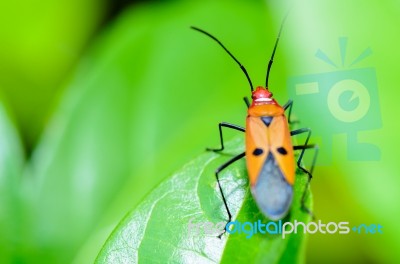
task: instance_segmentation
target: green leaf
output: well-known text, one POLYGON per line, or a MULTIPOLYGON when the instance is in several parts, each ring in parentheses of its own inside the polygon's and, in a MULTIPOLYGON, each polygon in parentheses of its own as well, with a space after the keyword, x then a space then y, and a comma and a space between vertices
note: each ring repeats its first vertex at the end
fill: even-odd
POLYGON ((214 32, 232 46, 243 58, 242 62, 257 69, 251 72, 260 80, 264 80, 265 70, 263 66, 268 55, 265 47, 266 39, 275 37, 266 33, 273 28, 266 13, 265 1, 259 1, 229 3, 209 1, 177 1, 137 5, 125 11, 111 23, 91 47, 72 76, 58 107, 33 155, 24 183, 29 218, 25 220, 28 231, 26 245, 40 259, 47 259, 51 262, 71 262, 73 257, 77 263, 93 262, 103 243, 125 213, 138 203, 159 182, 204 149, 205 144, 217 139, 212 132, 216 128, 216 122, 222 120, 241 124, 246 114, 242 96, 249 92, 248 85, 238 66, 217 46, 208 39, 190 29, 190 25, 197 25, 214 32), (219 109, 227 109, 217 116, 213 113, 219 109), (225 21, 224 26, 220 25, 221 20, 225 21), (229 33, 233 27, 235 32, 229 33))
POLYGON ((59 84, 64 82, 71 69, 75 64, 98 28, 104 23, 105 10, 107 6, 105 1, 87 0, 83 1, 75 0, 62 0, 55 2, 51 0, 44 0, 39 2, 33 1, 24 1, 23 4, 4 0, 0 4, 0 25, 8 25, 0 27, 0 85, 0 89, 4 94, 13 110, 22 136, 29 150, 33 147, 46 124, 48 116, 51 111, 59 91, 65 87, 59 84))
MULTIPOLYGON (((220 239, 214 234, 197 233, 189 232, 188 227, 189 220, 193 223, 208 222, 216 223, 226 221, 227 217, 215 178, 214 172, 217 167, 236 153, 243 151, 243 138, 237 138, 226 144, 230 154, 205 153, 187 164, 179 171, 162 183, 145 198, 118 226, 111 235, 98 255, 97 263, 135 263, 139 261, 156 263, 162 261, 172 263, 213 263, 217 262, 230 263, 239 259, 252 263, 296 263, 304 261, 304 246, 305 236, 301 233, 288 235, 284 240, 280 235, 264 235, 256 234, 248 240, 244 234, 226 234, 220 239)), ((268 221, 258 210, 249 192, 247 176, 244 158, 226 169, 221 174, 221 183, 234 219, 244 222, 253 222, 259 219, 264 223, 268 221)), ((292 222, 296 219, 303 222, 309 222, 310 216, 301 209, 300 198, 304 190, 307 180, 305 175, 298 172, 294 188, 295 193, 290 215, 284 219, 292 222)), ((311 199, 307 200, 307 206, 311 207, 311 199)))
POLYGON ((24 165, 25 159, 20 139, 15 127, 13 123, 10 119, 6 110, 2 102, 0 100, 0 263, 10 263, 13 256, 16 245, 21 238, 20 235, 21 227, 20 222, 18 197, 20 178, 21 173, 24 165))

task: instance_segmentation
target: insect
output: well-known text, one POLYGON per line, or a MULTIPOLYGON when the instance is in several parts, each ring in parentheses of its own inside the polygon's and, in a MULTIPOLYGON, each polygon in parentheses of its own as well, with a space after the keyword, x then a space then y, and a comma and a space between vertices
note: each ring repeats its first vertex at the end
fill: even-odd
POLYGON ((272 220, 279 220, 287 215, 293 200, 293 187, 295 179, 295 160, 294 151, 301 150, 297 163, 298 168, 309 177, 301 199, 301 208, 313 217, 313 213, 304 205, 307 190, 311 179, 318 151, 318 145, 308 144, 311 134, 311 129, 305 128, 290 131, 289 127, 293 101, 289 100, 283 107, 273 98, 273 94, 269 91, 268 80, 275 53, 287 14, 281 25, 267 69, 265 87, 259 86, 254 90, 250 77, 245 68, 217 38, 203 30, 196 27, 191 28, 206 35, 218 43, 240 67, 247 79, 251 89, 252 99, 251 104, 247 97, 243 97, 249 111, 246 120, 246 128, 224 122, 218 124, 221 147, 217 149, 207 148, 207 150, 217 152, 224 150, 223 128, 228 128, 240 131, 245 133, 246 150, 218 167, 215 173, 219 188, 230 222, 232 218, 219 178, 219 173, 224 169, 245 156, 249 179, 250 189, 256 203, 263 214, 272 220), (315 149, 314 156, 310 170, 306 169, 301 163, 306 149, 315 149), (306 139, 303 145, 292 146, 291 136, 307 133, 306 139), (288 109, 288 119, 284 114, 288 109))

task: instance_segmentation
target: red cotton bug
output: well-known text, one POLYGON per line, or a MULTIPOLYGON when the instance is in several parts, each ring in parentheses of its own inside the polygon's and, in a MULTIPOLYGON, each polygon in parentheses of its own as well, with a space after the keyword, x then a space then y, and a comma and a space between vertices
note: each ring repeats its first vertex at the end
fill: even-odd
POLYGON ((316 145, 307 145, 311 135, 311 131, 308 127, 291 131, 289 129, 290 117, 293 104, 291 99, 283 106, 279 105, 273 98, 273 94, 269 91, 268 80, 270 71, 283 26, 288 15, 286 15, 281 25, 268 66, 267 70, 265 87, 258 86, 255 91, 250 78, 245 68, 228 50, 218 39, 203 30, 196 27, 190 27, 204 34, 216 41, 240 67, 249 82, 252 96, 252 103, 244 96, 245 102, 248 108, 248 114, 246 120, 246 128, 225 122, 219 123, 219 130, 221 147, 217 149, 206 148, 207 150, 217 152, 224 150, 224 145, 222 129, 224 127, 244 132, 246 141, 246 151, 234 157, 219 167, 215 173, 221 195, 229 218, 227 222, 231 221, 232 216, 227 204, 219 179, 219 173, 234 162, 246 156, 246 163, 249 177, 250 189, 256 203, 263 214, 272 220, 279 220, 286 216, 292 203, 293 193, 293 186, 295 179, 295 161, 294 150, 301 150, 297 163, 298 168, 308 175, 308 181, 301 199, 301 208, 312 216, 312 212, 304 205, 306 192, 310 183, 318 149, 316 145), (311 148, 316 149, 310 171, 301 165, 305 150, 311 148), (293 146, 291 140, 291 136, 307 133, 306 139, 303 145, 293 146), (283 113, 288 110, 288 119, 283 113))

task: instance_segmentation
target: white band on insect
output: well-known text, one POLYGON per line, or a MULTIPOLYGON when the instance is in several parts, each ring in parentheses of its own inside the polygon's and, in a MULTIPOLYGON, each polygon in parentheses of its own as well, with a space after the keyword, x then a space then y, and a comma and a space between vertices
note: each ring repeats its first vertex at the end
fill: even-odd
POLYGON ((256 99, 255 102, 269 102, 273 100, 270 98, 258 98, 260 99, 256 99))

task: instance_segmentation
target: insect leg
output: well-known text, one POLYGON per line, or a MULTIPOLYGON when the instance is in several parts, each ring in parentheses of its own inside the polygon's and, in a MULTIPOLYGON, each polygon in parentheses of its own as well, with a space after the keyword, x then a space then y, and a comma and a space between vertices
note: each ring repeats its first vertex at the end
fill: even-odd
MULTIPOLYGON (((302 209, 312 216, 313 220, 314 219, 316 218, 309 208, 306 207, 304 203, 305 203, 306 191, 308 190, 310 182, 312 178, 312 172, 313 172, 318 152, 318 146, 314 145, 308 145, 309 140, 311 136, 311 132, 312 132, 310 128, 302 128, 292 131, 291 132, 291 136, 298 135, 304 133, 308 133, 306 139, 304 143, 304 145, 298 146, 293 146, 294 150, 301 150, 300 156, 299 157, 297 163, 298 168, 302 170, 303 172, 307 174, 308 178, 308 182, 307 183, 301 199, 301 203, 302 209), (304 154, 306 149, 311 149, 311 148, 315 149, 314 157, 313 160, 310 171, 309 171, 304 167, 301 165, 304 154)), ((290 100, 288 103, 289 104, 290 100)))
MULTIPOLYGON (((232 217, 232 216, 229 209, 227 204, 226 199, 223 192, 219 179, 219 175, 218 174, 224 169, 236 161, 244 157, 245 156, 245 152, 242 153, 234 157, 216 169, 215 174, 220 192, 226 209, 228 216, 229 220, 228 218, 227 224, 231 221, 232 217)), ((224 229, 223 233, 218 236, 220 238, 226 231, 226 229, 224 229)))
POLYGON ((248 109, 250 107, 250 103, 248 97, 245 97, 243 98, 245 103, 248 109))
POLYGON ((313 176, 312 175, 314 168, 319 149, 317 145, 312 144, 310 145, 306 145, 294 146, 293 149, 296 150, 302 150, 302 155, 306 149, 313 149, 315 150, 311 168, 312 169, 308 170, 304 167, 301 164, 303 156, 303 155, 300 156, 297 162, 297 164, 298 168, 302 170, 303 172, 307 174, 308 178, 308 180, 305 189, 301 198, 301 203, 302 209, 308 213, 310 216, 311 214, 312 219, 316 219, 313 213, 310 209, 305 206, 305 203, 306 193, 309 187, 310 183, 311 180, 313 176))
POLYGON ((288 110, 286 109, 290 107, 289 113, 291 113, 291 109, 293 104, 293 100, 289 99, 287 103, 283 106, 284 110, 288 110))
MULTIPOLYGON (((307 149, 313 149, 315 150, 314 155, 311 166, 309 173, 311 174, 311 178, 312 178, 312 174, 315 166, 316 160, 316 159, 318 155, 319 148, 318 145, 312 144, 310 145, 294 146, 294 150, 300 150, 305 151, 307 149)), ((299 161, 298 159, 297 163, 300 168, 300 165, 302 161, 303 160, 299 158, 299 161)))
POLYGON ((298 122, 296 119, 295 121, 291 120, 291 116, 293 104, 293 100, 290 99, 283 107, 285 111, 288 109, 289 109, 288 116, 288 120, 289 124, 295 123, 299 123, 298 122))
MULTIPOLYGON (((308 134, 304 143, 304 145, 307 145, 309 140, 311 136, 311 132, 312 132, 310 128, 300 128, 302 129, 298 129, 290 132, 291 134, 291 136, 297 135, 308 132, 308 134)), ((305 151, 305 149, 303 149, 299 157, 299 158, 300 163, 302 159, 305 151)))
POLYGON ((240 131, 245 132, 245 129, 242 127, 232 124, 224 122, 220 123, 219 124, 219 131, 220 137, 221 147, 217 149, 210 148, 206 148, 207 151, 211 151, 218 152, 223 150, 224 148, 223 135, 222 131, 222 127, 225 127, 233 129, 240 131))

